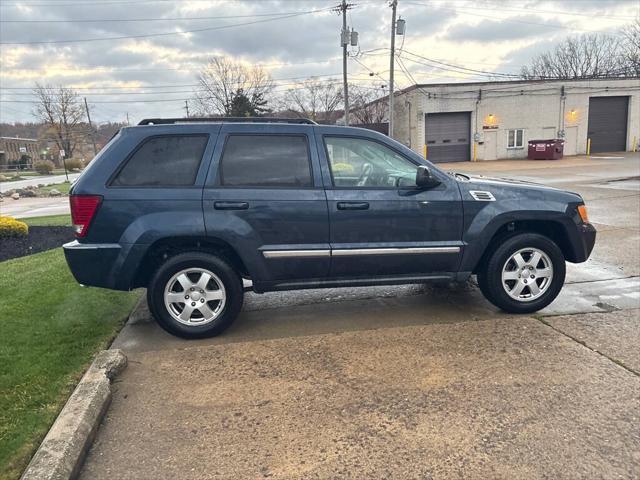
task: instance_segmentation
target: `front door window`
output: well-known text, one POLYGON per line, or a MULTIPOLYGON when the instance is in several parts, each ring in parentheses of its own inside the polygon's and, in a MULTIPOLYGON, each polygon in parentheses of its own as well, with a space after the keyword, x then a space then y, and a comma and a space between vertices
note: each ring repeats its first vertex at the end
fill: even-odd
POLYGON ((361 188, 380 188, 415 187, 415 181, 417 166, 391 149, 375 141, 362 138, 326 136, 325 141, 327 153, 331 170, 332 179, 334 187, 361 188))

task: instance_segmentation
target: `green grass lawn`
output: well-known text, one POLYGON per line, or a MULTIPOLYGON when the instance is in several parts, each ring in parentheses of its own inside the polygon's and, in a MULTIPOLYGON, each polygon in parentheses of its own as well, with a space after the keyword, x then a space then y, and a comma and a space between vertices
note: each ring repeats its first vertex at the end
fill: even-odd
POLYGON ((42 196, 48 196, 50 191, 54 189, 58 190, 61 194, 68 194, 71 186, 70 182, 63 182, 56 184, 48 185, 43 187, 39 187, 37 190, 38 194, 42 196))
POLYGON ((141 294, 80 287, 74 280, 67 267, 62 250, 58 249, 0 263, 0 479, 17 479, 97 351, 108 346, 141 294))
POLYGON ((71 226, 71 219, 70 215, 66 214, 58 215, 26 218, 19 219, 24 222, 30 226, 71 226))

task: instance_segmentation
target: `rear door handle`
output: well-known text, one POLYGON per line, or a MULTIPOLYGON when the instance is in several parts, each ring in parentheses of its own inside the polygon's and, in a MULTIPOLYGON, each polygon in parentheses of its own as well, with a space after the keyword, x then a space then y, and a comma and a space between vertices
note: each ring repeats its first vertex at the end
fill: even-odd
POLYGON ((337 209, 340 210, 366 210, 370 207, 368 202, 338 202, 337 205, 337 209))
POLYGON ((218 201, 214 202, 214 208, 218 210, 245 210, 249 208, 249 202, 236 202, 218 201))

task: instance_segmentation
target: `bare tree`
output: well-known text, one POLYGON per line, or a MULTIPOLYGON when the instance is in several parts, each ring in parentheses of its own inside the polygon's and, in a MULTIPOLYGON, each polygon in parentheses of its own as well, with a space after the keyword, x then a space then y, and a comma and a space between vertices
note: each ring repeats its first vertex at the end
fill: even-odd
POLYGON ((359 124, 371 124, 382 123, 386 119, 388 112, 388 98, 381 89, 366 88, 355 85, 349 86, 351 104, 350 113, 350 123, 359 124))
POLYGON ((636 20, 623 28, 622 32, 624 36, 623 45, 623 52, 622 54, 628 75, 640 76, 640 18, 637 18, 636 20))
POLYGON ((84 136, 84 129, 81 123, 84 119, 85 112, 78 95, 74 90, 60 86, 56 87, 37 83, 33 92, 37 99, 34 115, 40 119, 45 125, 47 134, 51 136, 59 150, 64 150, 66 158, 71 158, 77 145, 84 136))
POLYGON ((303 118, 308 118, 315 121, 325 123, 334 123, 340 111, 338 107, 342 104, 342 88, 336 84, 331 82, 322 81, 316 78, 309 78, 309 79, 286 91, 281 101, 281 108, 290 114, 303 118))
POLYGON ((624 73, 624 61, 622 55, 622 43, 619 38, 610 35, 594 34, 586 34, 580 36, 567 38, 552 50, 534 57, 530 65, 522 68, 521 76, 526 79, 534 79, 555 78, 564 79, 595 78, 613 76, 619 76, 624 73))
POLYGON ((261 66, 249 66, 226 57, 213 57, 198 76, 199 89, 196 93, 194 99, 196 112, 201 115, 221 115, 230 116, 237 106, 240 95, 254 103, 255 111, 264 108, 266 101, 273 88, 273 82, 269 74, 261 66))

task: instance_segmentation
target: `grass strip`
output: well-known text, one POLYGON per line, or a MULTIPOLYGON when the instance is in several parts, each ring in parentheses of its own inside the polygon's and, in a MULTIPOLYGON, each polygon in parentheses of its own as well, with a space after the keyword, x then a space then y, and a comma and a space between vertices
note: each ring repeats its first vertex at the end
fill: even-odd
POLYGON ((94 288, 85 288, 78 285, 67 268, 61 248, 45 252, 0 263, 0 363, 0 479, 17 479, 23 470, 96 352, 108 346, 123 324, 141 292, 119 292, 94 288))

